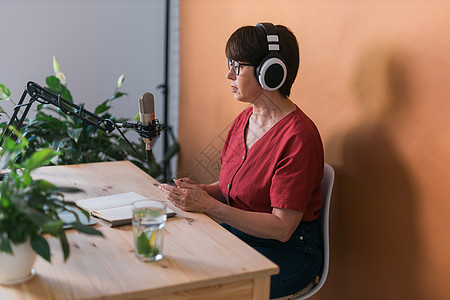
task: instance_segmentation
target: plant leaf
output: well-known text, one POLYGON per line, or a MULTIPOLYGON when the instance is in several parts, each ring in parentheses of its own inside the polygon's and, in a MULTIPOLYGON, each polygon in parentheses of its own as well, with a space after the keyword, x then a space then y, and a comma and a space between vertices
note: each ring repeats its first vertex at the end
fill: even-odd
POLYGON ((0 83, 0 96, 3 98, 9 98, 11 94, 9 89, 3 84, 0 83))
POLYGON ((67 130, 67 133, 71 139, 72 138, 76 143, 78 143, 80 136, 83 130, 83 128, 74 128, 76 129, 71 129, 67 130))
POLYGON ((47 148, 40 151, 38 151, 33 153, 30 158, 25 161, 25 168, 29 169, 30 171, 42 166, 43 166, 49 162, 56 154, 56 152, 52 149, 47 148))
POLYGON ((60 68, 55 56, 53 56, 53 67, 55 74, 59 73, 60 72, 60 68))
POLYGON ((91 235, 103 236, 103 233, 90 226, 82 224, 78 222, 71 223, 71 225, 78 231, 86 234, 91 235))
POLYGON ((4 232, 3 232, 0 237, 0 252, 3 252, 7 253, 12 254, 12 250, 9 239, 6 233, 4 232))
POLYGON ((148 239, 144 232, 142 232, 138 237, 136 242, 137 252, 140 254, 147 256, 149 255, 151 251, 151 247, 148 239))
POLYGON ((28 172, 24 172, 22 176, 22 179, 25 186, 27 186, 31 184, 32 182, 32 178, 30 173, 28 172))
POLYGON ((70 252, 70 248, 67 239, 67 237, 64 230, 61 230, 59 233, 59 237, 64 256, 64 261, 66 261, 69 256, 70 252))
POLYGON ((55 221, 51 221, 44 224, 42 228, 43 231, 49 233, 54 236, 56 236, 58 233, 63 227, 63 222, 62 220, 59 220, 55 221))
POLYGON ((61 84, 60 79, 55 76, 49 76, 47 77, 46 78, 46 82, 48 86, 48 89, 57 94, 59 94, 65 99, 69 101, 73 102, 72 96, 71 96, 70 92, 65 85, 61 84))
POLYGON ((98 114, 97 115, 105 112, 106 111, 107 111, 112 107, 107 104, 111 101, 107 100, 105 101, 96 107, 96 108, 94 112, 94 114, 98 114))
POLYGON ((50 76, 46 77, 46 83, 51 90, 57 93, 61 91, 63 87, 60 82, 58 78, 55 76, 50 76))
POLYGON ((37 234, 33 234, 31 238, 31 245, 33 250, 39 255, 45 259, 49 262, 51 262, 50 248, 48 243, 45 238, 37 234))
POLYGON ((116 92, 114 92, 116 93, 107 100, 112 101, 125 95, 129 95, 127 93, 123 93, 118 91, 116 92))
POLYGON ((57 188, 55 185, 45 180, 35 180, 34 183, 36 193, 47 192, 45 191, 50 192, 50 189, 53 194, 57 188))
MULTIPOLYGON (((55 192, 60 193, 74 193, 81 192, 82 190, 78 188, 74 187, 56 187, 55 190, 55 192)), ((76 203, 72 202, 65 202, 65 205, 73 206, 77 207, 76 203)))
POLYGON ((125 79, 125 77, 126 73, 124 73, 120 75, 117 82, 117 89, 120 89, 122 86, 125 79))

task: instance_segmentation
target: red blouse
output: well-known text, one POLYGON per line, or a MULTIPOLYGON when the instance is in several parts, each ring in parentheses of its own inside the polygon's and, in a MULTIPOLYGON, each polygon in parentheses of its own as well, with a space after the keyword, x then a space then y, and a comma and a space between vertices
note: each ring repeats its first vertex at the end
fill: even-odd
POLYGON ((324 158, 322 142, 318 131, 314 123, 298 108, 278 122, 247 151, 245 143, 245 130, 254 108, 250 107, 242 112, 236 119, 230 129, 222 151, 219 185, 222 193, 230 205, 244 210, 271 213, 273 207, 290 209, 304 212, 303 221, 311 221, 317 218, 321 205, 321 180, 323 176, 324 158))

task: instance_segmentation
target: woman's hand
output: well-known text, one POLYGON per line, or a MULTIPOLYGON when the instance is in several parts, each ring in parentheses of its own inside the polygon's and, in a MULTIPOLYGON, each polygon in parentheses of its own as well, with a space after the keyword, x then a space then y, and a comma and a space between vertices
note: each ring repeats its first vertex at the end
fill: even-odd
POLYGON ((181 179, 174 179, 176 186, 172 186, 167 184, 162 184, 160 187, 162 191, 166 194, 168 200, 172 203, 177 207, 183 209, 181 210, 196 212, 206 212, 208 209, 217 204, 218 201, 208 195, 208 194, 201 186, 196 184, 191 180, 187 178, 181 179))
POLYGON ((184 178, 174 179, 175 184, 177 182, 175 181, 187 183, 193 185, 197 185, 196 183, 189 178, 185 177, 184 178))

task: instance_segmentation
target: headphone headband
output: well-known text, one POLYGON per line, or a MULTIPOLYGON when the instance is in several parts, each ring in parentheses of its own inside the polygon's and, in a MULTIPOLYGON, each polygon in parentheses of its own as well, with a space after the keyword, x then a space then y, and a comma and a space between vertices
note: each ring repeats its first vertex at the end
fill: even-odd
POLYGON ((272 23, 259 23, 258 22, 257 27, 261 27, 265 30, 268 44, 268 50, 271 51, 279 51, 280 47, 279 46, 279 39, 277 31, 275 27, 272 23))

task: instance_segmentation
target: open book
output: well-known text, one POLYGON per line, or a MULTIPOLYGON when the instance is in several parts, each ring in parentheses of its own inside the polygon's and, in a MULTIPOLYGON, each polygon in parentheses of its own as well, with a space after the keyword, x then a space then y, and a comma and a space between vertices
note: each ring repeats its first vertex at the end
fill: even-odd
MULTIPOLYGON (((75 201, 77 205, 85 209, 93 216, 108 222, 108 224, 112 227, 123 225, 130 224, 132 219, 132 208, 131 203, 140 200, 148 200, 148 198, 134 192, 129 192, 127 193, 117 194, 99 197, 80 200, 75 201)), ((167 207, 166 210, 167 218, 175 215, 174 211, 167 207)))

